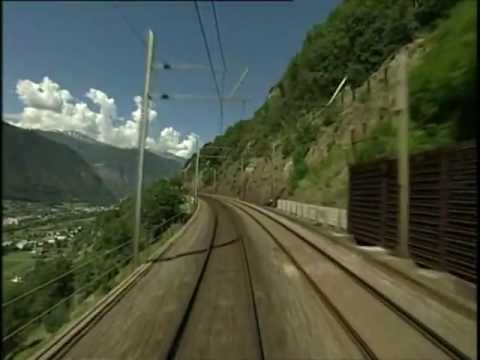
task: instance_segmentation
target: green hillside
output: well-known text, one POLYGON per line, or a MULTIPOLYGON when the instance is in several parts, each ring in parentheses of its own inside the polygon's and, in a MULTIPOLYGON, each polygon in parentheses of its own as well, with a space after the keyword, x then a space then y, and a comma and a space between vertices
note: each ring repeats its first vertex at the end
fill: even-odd
MULTIPOLYGON (((439 21, 438 26, 424 38, 428 50, 422 57, 420 63, 409 70, 410 110, 410 137, 409 146, 412 153, 433 149, 442 146, 475 138, 476 130, 476 104, 475 100, 476 84, 476 2, 468 0, 460 1, 451 10, 448 18, 439 21)), ((385 125, 377 128, 373 134, 375 138, 359 146, 360 160, 369 160, 374 157, 395 156, 396 134, 392 126, 385 125)))
POLYGON ((2 127, 3 146, 2 153, 2 198, 14 200, 45 201, 57 202, 75 200, 101 204, 114 202, 113 194, 108 190, 103 182, 88 163, 81 158, 76 152, 65 146, 49 140, 32 131, 19 128, 3 122, 2 127))
MULTIPOLYGON (((217 167, 219 174, 224 169, 237 169, 241 156, 248 163, 249 159, 260 158, 266 163, 273 162, 274 153, 281 153, 284 162, 277 162, 275 166, 285 167, 292 161, 288 184, 289 192, 292 196, 299 183, 307 177, 314 183, 317 177, 332 173, 332 181, 338 172, 344 174, 345 163, 338 169, 338 152, 332 152, 322 164, 307 164, 304 159, 312 147, 329 129, 336 129, 341 118, 338 106, 324 107, 342 79, 346 76, 354 96, 357 89, 402 47, 420 38, 425 40, 427 50, 419 64, 410 69, 411 151, 419 151, 475 137, 475 115, 474 104, 476 61, 476 2, 471 0, 435 0, 423 1, 401 0, 346 0, 330 14, 324 23, 314 26, 307 34, 301 50, 290 62, 283 76, 271 90, 270 95, 252 118, 240 121, 228 128, 224 134, 215 138, 212 146, 234 148, 235 151, 227 152, 205 145, 202 149, 202 154, 215 155, 227 155, 226 159, 209 159, 209 167, 217 167), (311 114, 316 114, 313 121, 311 114)), ((388 122, 374 130, 371 141, 366 141, 358 146, 357 161, 366 161, 375 157, 391 155, 395 150, 395 132, 388 122)), ((234 179, 236 175, 230 171, 229 176, 234 179)), ((343 149, 339 152, 343 161, 343 149)))

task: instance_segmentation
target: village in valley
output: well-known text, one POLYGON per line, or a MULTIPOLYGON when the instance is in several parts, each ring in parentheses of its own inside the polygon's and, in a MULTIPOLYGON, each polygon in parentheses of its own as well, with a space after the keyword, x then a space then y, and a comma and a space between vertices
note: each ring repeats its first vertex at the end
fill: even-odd
POLYGON ((46 204, 29 202, 3 200, 2 205, 3 209, 2 232, 3 280, 9 283, 21 283, 25 274, 33 269, 35 261, 39 259, 48 260, 72 250, 76 239, 89 222, 93 221, 98 213, 112 209, 111 207, 97 206, 81 203, 46 204))

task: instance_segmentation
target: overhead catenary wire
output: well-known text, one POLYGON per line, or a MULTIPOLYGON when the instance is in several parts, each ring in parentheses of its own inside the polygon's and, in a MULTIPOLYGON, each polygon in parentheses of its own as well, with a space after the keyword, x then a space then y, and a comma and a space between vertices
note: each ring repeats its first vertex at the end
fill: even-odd
POLYGON ((216 91, 220 107, 220 124, 219 126, 220 134, 223 130, 223 106, 221 98, 221 94, 216 76, 214 69, 211 55, 203 23, 201 17, 199 8, 198 3, 196 0, 194 2, 195 9, 201 32, 202 37, 204 42, 204 46, 206 51, 212 77, 214 81, 216 91))
POLYGON ((216 29, 217 39, 219 46, 222 62, 225 73, 227 71, 227 67, 224 52, 219 24, 218 18, 215 5, 215 2, 212 0, 211 3, 214 16, 215 27, 216 29))
MULTIPOLYGON (((212 10, 213 10, 215 27, 217 36, 217 40, 219 47, 223 66, 223 70, 221 82, 221 95, 223 99, 225 88, 225 84, 227 68, 226 63, 222 42, 220 31, 218 18, 214 1, 211 0, 212 10)), ((220 134, 223 130, 223 125, 224 111, 223 102, 221 98, 221 106, 220 113, 221 111, 220 122, 220 134)))
POLYGON ((222 97, 224 96, 225 84, 227 68, 223 46, 220 28, 214 0, 211 0, 211 4, 214 17, 215 28, 216 30, 217 40, 220 51, 221 58, 223 66, 222 81, 221 87, 221 91, 222 97))
MULTIPOLYGON (((142 49, 142 51, 145 51, 146 45, 147 44, 143 36, 134 26, 123 13, 118 5, 114 1, 113 5, 117 8, 118 12, 121 17, 123 21, 129 29, 132 34, 138 41, 142 49)), ((159 67, 153 66, 153 69, 157 69, 159 67)), ((166 62, 165 60, 164 62, 162 58, 163 63, 167 63, 166 62)), ((155 50, 154 52, 154 57, 155 55, 155 50)))
POLYGON ((121 10, 117 3, 114 2, 113 5, 116 9, 117 7, 118 12, 122 19, 125 24, 126 24, 130 31, 136 39, 140 42, 143 51, 145 49, 146 45, 146 43, 142 36, 125 16, 121 10))

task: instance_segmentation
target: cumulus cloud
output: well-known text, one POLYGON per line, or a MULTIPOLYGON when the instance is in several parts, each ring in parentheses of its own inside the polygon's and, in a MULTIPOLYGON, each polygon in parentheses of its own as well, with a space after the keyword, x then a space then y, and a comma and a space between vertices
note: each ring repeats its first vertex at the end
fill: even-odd
MULTIPOLYGON (((100 90, 91 88, 84 96, 93 104, 93 110, 86 102, 75 99, 70 92, 45 76, 39 84, 29 80, 19 80, 16 87, 16 92, 20 100, 25 106, 21 114, 4 114, 4 120, 24 128, 47 130, 76 131, 83 133, 99 141, 120 147, 129 148, 137 146, 138 138, 138 125, 141 115, 142 96, 135 96, 133 100, 136 107, 128 120, 118 116, 115 100, 100 90)), ((162 130, 157 136, 147 136, 146 147, 151 150, 158 152, 168 152, 181 157, 189 157, 195 149, 195 135, 191 133, 184 137, 175 129, 169 127, 162 130)), ((154 104, 150 103, 149 119, 151 123, 157 119, 157 113, 153 108, 154 104)))
POLYGON ((72 99, 72 97, 68 90, 60 89, 60 86, 52 81, 48 77, 44 77, 42 81, 38 84, 28 80, 20 80, 17 84, 17 93, 21 101, 28 107, 33 107, 33 108, 49 110, 56 112, 60 112, 64 104, 72 99))
POLYGON ((188 157, 195 151, 196 147, 196 137, 194 134, 190 134, 182 139, 181 135, 178 131, 171 127, 166 127, 168 128, 163 129, 156 140, 149 138, 147 140, 147 145, 151 147, 153 151, 164 152, 169 151, 181 157, 188 157))
POLYGON ((3 116, 3 121, 8 122, 6 123, 14 124, 17 122, 21 121, 22 117, 22 115, 21 114, 9 113, 4 113, 3 116))

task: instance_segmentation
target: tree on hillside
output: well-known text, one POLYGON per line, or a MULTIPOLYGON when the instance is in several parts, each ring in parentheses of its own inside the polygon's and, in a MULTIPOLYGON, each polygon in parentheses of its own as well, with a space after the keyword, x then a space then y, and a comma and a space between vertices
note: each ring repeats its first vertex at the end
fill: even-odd
POLYGON ((182 205, 186 202, 182 189, 170 181, 162 179, 153 184, 145 193, 143 203, 143 221, 146 231, 154 231, 152 235, 154 238, 160 233, 166 230, 166 221, 171 219, 172 217, 182 215, 182 205))
POLYGON ((417 2, 415 14, 415 18, 418 23, 422 26, 428 26, 430 25, 440 18, 446 15, 449 9, 461 0, 423 0, 417 2))
POLYGON ((474 113, 474 102, 476 82, 476 21, 475 2, 466 0, 460 3, 452 10, 452 16, 441 23, 438 28, 426 41, 430 44, 430 48, 421 61, 410 73, 410 105, 412 120, 419 125, 440 124, 455 120, 456 127, 454 136, 459 140, 464 140, 473 137, 475 133, 473 129, 476 123, 476 117, 474 113))
MULTIPOLYGON (((278 83, 282 91, 281 101, 269 99, 256 111, 252 119, 240 125, 235 124, 226 131, 224 135, 216 138, 212 144, 234 147, 239 150, 228 155, 228 161, 238 161, 246 145, 250 141, 255 144, 253 151, 257 156, 263 156, 269 147, 264 145, 277 139, 282 138, 282 152, 284 156, 292 156, 294 152, 296 133, 301 132, 296 125, 302 119, 303 114, 323 107, 343 78, 348 75, 350 85, 354 89, 362 84, 390 57, 401 47, 410 42, 422 31, 427 29, 439 19, 447 14, 449 9, 459 0, 345 0, 331 13, 326 21, 313 27, 306 35, 302 49, 291 60, 284 74, 278 83)), ((414 111, 428 113, 432 107, 428 103, 428 94, 420 92, 415 96, 427 98, 423 111, 420 106, 414 111)), ((330 116, 324 126, 330 125, 337 120, 330 116)), ((311 143, 303 144, 307 149, 315 139, 311 143)), ((217 166, 225 160, 219 160, 217 166)))

